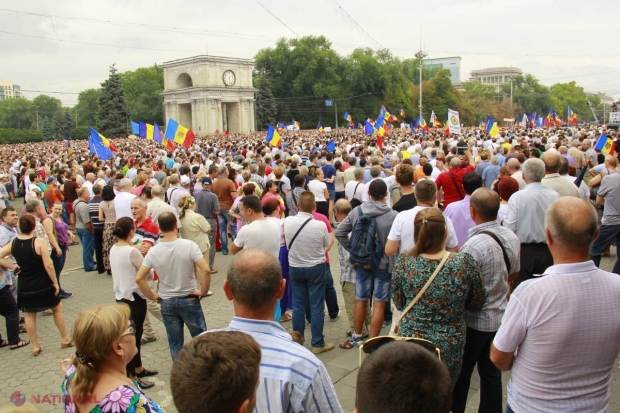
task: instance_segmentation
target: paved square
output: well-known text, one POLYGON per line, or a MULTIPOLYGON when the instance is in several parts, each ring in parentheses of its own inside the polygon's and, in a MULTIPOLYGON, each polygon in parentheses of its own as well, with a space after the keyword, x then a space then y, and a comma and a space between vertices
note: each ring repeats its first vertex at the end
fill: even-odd
MULTIPOLYGON (((11 351, 7 348, 0 349, 2 372, 0 382, 0 409, 10 402, 11 395, 18 392, 26 397, 26 401, 41 400, 36 406, 43 412, 59 411, 63 408, 59 404, 61 377, 59 362, 70 355, 71 350, 60 350, 60 338, 51 317, 39 315, 37 328, 44 350, 38 358, 32 357, 32 345, 20 350, 11 351)), ((94 272, 84 273, 81 267, 81 246, 70 247, 62 281, 63 288, 74 293, 73 299, 63 300, 65 317, 69 331, 80 310, 96 305, 115 302, 111 277, 94 272)), ((158 369, 160 375, 153 377, 156 386, 145 392, 170 412, 176 412, 169 390, 169 376, 172 363, 163 324, 151 317, 151 321, 157 334, 157 341, 143 347, 142 355, 144 367, 158 369)), ((337 391, 341 405, 346 412, 352 412, 355 406, 355 392, 358 364, 358 350, 336 349, 318 356, 325 363, 337 391)), ((226 256, 216 253, 216 268, 220 271, 212 277, 213 296, 203 299, 202 304, 209 330, 227 326, 233 315, 232 305, 224 296, 222 285, 232 255, 226 256)), ((330 250, 330 263, 341 309, 341 318, 335 322, 326 322, 324 330, 327 342, 339 343, 346 339, 345 333, 348 327, 341 290, 338 285, 339 269, 336 245, 330 250)), ((620 371, 614 367, 610 412, 620 412, 620 371)), ((468 412, 477 412, 479 396, 479 378, 474 374, 469 395, 468 412)), ((610 270, 616 256, 603 259, 603 269, 610 270)), ((1 321, 0 332, 5 336, 5 325, 1 321)), ((509 373, 503 373, 504 384, 508 381, 509 373)), ((291 329, 291 322, 283 324, 285 328, 291 329)), ((308 329, 305 337, 311 337, 308 329)), ((190 338, 186 330, 186 341, 190 338)))

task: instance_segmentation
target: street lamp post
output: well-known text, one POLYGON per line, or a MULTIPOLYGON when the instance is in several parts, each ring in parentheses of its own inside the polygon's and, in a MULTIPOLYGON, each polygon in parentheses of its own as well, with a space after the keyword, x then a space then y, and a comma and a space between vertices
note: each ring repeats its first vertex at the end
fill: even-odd
POLYGON ((36 117, 37 129, 39 132, 39 125, 38 110, 39 106, 36 106, 36 117))
POLYGON ((419 72, 419 118, 422 118, 422 79, 423 63, 423 59, 428 55, 421 50, 415 54, 415 57, 419 59, 420 63, 419 72))

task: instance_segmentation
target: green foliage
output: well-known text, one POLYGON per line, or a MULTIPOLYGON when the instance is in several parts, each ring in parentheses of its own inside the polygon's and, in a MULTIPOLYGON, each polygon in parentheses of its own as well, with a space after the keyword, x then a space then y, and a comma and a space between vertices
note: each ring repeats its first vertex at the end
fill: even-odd
MULTIPOLYGON (((43 137, 42 133, 36 130, 28 129, 17 129, 8 128, 4 129, 0 129, 0 144, 26 143, 29 142, 39 142, 43 141, 43 137)), ((11 99, 14 100, 26 100, 24 99, 11 99)))
MULTIPOLYGON (((519 109, 527 113, 536 112, 542 114, 548 112, 551 105, 549 93, 549 88, 541 84, 532 74, 516 75, 513 80, 513 105, 515 112, 519 109)), ((510 83, 500 85, 502 90, 506 96, 510 96, 510 83)))
POLYGON ((559 83, 550 87, 550 101, 551 105, 560 117, 565 120, 567 117, 567 111, 568 105, 577 114, 580 119, 584 120, 586 119, 593 120, 592 114, 587 105, 587 97, 583 88, 578 86, 574 81, 567 83, 559 83))
POLYGON ((70 139, 73 140, 83 140, 87 139, 90 135, 89 131, 88 126, 78 126, 71 131, 70 135, 70 139))
POLYGON ((42 135, 45 140, 49 140, 53 139, 54 133, 52 126, 52 121, 48 118, 50 117, 42 117, 44 118, 40 118, 40 129, 42 133, 42 135))
POLYGON ((67 139, 69 135, 66 122, 64 113, 61 111, 57 111, 53 118, 51 126, 52 132, 52 139, 56 140, 60 140, 67 139))
POLYGON ((264 78, 259 81, 257 87, 258 91, 256 101, 256 118, 258 130, 266 130, 269 124, 276 126, 277 118, 277 105, 271 90, 271 85, 268 78, 264 78))
POLYGON ((93 88, 82 91, 78 96, 78 103, 73 109, 73 117, 75 120, 75 112, 77 112, 77 125, 97 126, 97 117, 99 109, 98 101, 102 93, 101 89, 95 89, 93 88))
POLYGON ((128 136, 127 123, 129 113, 120 77, 114 65, 110 66, 110 74, 108 79, 102 83, 102 93, 99 99, 99 105, 98 120, 99 132, 109 139, 128 136))
MULTIPOLYGON (((38 111, 39 121, 44 117, 53 118, 58 112, 62 110, 62 102, 57 98, 45 95, 39 95, 32 100, 33 107, 30 112, 31 114, 31 119, 35 119, 35 126, 36 124, 36 115, 38 111)), ((39 126, 40 129, 40 123, 39 126)))
MULTIPOLYGON (((26 99, 18 98, 0 100, 0 128, 29 129, 33 124, 31 114, 33 107, 33 102, 26 99)), ((36 118, 34 124, 36 127, 36 118)))
POLYGON ((71 117, 69 109, 66 109, 64 113, 64 121, 66 137, 65 139, 68 139, 72 130, 76 127, 71 117))
POLYGON ((151 123, 156 122, 160 125, 164 125, 162 100, 161 95, 164 89, 163 69, 156 65, 150 67, 140 68, 134 71, 125 72, 120 74, 121 83, 125 94, 127 104, 133 120, 151 123))

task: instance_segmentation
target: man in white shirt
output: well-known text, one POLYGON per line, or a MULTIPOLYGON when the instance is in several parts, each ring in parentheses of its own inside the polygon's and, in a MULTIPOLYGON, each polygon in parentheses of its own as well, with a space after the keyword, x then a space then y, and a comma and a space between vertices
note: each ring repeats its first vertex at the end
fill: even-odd
MULTIPOLYGON (((370 202, 371 200, 369 193, 369 187, 371 182, 377 179, 382 179, 385 183, 388 189, 396 182, 394 175, 386 177, 382 177, 382 175, 386 175, 381 171, 381 166, 375 165, 370 168, 369 174, 370 173, 371 180, 366 183, 363 189, 362 202, 370 202)), ((391 196, 390 191, 387 191, 386 205, 391 205, 391 196)))
POLYGON ((605 412, 609 410, 611 375, 620 351, 620 308, 617 301, 620 296, 620 276, 597 269, 589 257, 590 247, 598 232, 597 217, 594 209, 588 202, 572 197, 563 197, 550 206, 545 217, 545 236, 555 264, 545 271, 544 277, 525 282, 517 288, 511 296, 491 350, 491 360, 501 370, 512 370, 507 390, 507 412, 605 412))
POLYGON ((200 303, 200 299, 208 294, 211 278, 211 273, 208 265, 196 243, 192 241, 178 238, 178 229, 176 216, 168 211, 159 216, 159 226, 163 236, 160 243, 150 248, 141 266, 136 275, 136 282, 146 298, 155 301, 160 301, 163 321, 165 326, 173 361, 184 345, 184 324, 188 327, 190 334, 194 337, 206 331, 206 323, 200 303), (151 269, 156 270, 159 280, 159 289, 157 294, 150 289, 146 279, 151 269), (200 290, 197 289, 196 280, 197 274, 200 278, 200 290), (195 272, 196 266, 200 270, 195 272))
POLYGON ((95 175, 92 173, 88 173, 86 176, 85 183, 84 181, 83 187, 88 189, 89 193, 89 197, 92 199, 94 197, 93 186, 94 188, 95 175))
POLYGON ((264 249, 272 255, 277 258, 279 257, 281 236, 280 229, 277 224, 269 220, 264 216, 260 199, 254 195, 247 195, 241 200, 240 213, 250 224, 243 226, 238 233, 231 247, 232 254, 235 254, 243 249, 254 248, 264 249))
POLYGON ((558 151, 552 150, 544 153, 541 158, 545 165, 545 176, 541 182, 543 185, 554 190, 562 196, 572 196, 578 198, 582 196, 577 186, 573 183, 560 176, 559 172, 562 156, 558 151))
POLYGON ((363 184, 364 170, 363 168, 356 168, 352 167, 348 169, 354 170, 353 171, 354 180, 347 182, 345 189, 345 198, 350 202, 355 198, 361 202, 365 188, 365 184, 363 184))
POLYGON ((179 202, 182 197, 190 194, 189 187, 192 180, 186 175, 180 176, 180 186, 175 190, 170 192, 169 199, 170 206, 174 208, 178 214, 178 208, 179 202))
POLYGON ((524 281, 533 278, 535 274, 542 274, 549 266, 553 265, 553 260, 546 243, 546 239, 544 231, 544 215, 550 205, 561 197, 555 190, 542 186, 541 182, 545 174, 545 165, 541 159, 531 158, 524 162, 522 175, 527 187, 515 193, 509 198, 507 215, 502 225, 511 230, 518 236, 521 243, 520 272, 519 278, 515 282, 515 286, 524 281))
POLYGON ((131 211, 131 202, 136 196, 132 192, 132 185, 131 181, 127 178, 122 178, 119 183, 119 191, 114 200, 114 204, 116 215, 117 220, 123 217, 128 217, 133 219, 133 215, 131 211))
POLYGON ((523 175, 521 169, 521 163, 516 158, 512 158, 507 160, 506 165, 507 168, 510 173, 512 178, 513 178, 518 182, 520 190, 524 189, 526 185, 525 181, 523 179, 523 175))

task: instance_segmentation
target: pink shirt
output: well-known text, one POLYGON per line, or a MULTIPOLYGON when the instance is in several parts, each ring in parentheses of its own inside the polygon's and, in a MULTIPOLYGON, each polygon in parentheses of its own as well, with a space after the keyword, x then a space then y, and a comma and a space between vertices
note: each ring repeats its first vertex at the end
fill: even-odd
MULTIPOLYGON (((318 213, 316 211, 312 212, 312 215, 315 220, 317 220, 321 221, 326 225, 328 233, 332 233, 334 231, 333 230, 329 221, 323 214, 318 213)), ((326 255, 326 264, 329 264, 329 256, 327 252, 326 251, 325 257, 326 255)))

